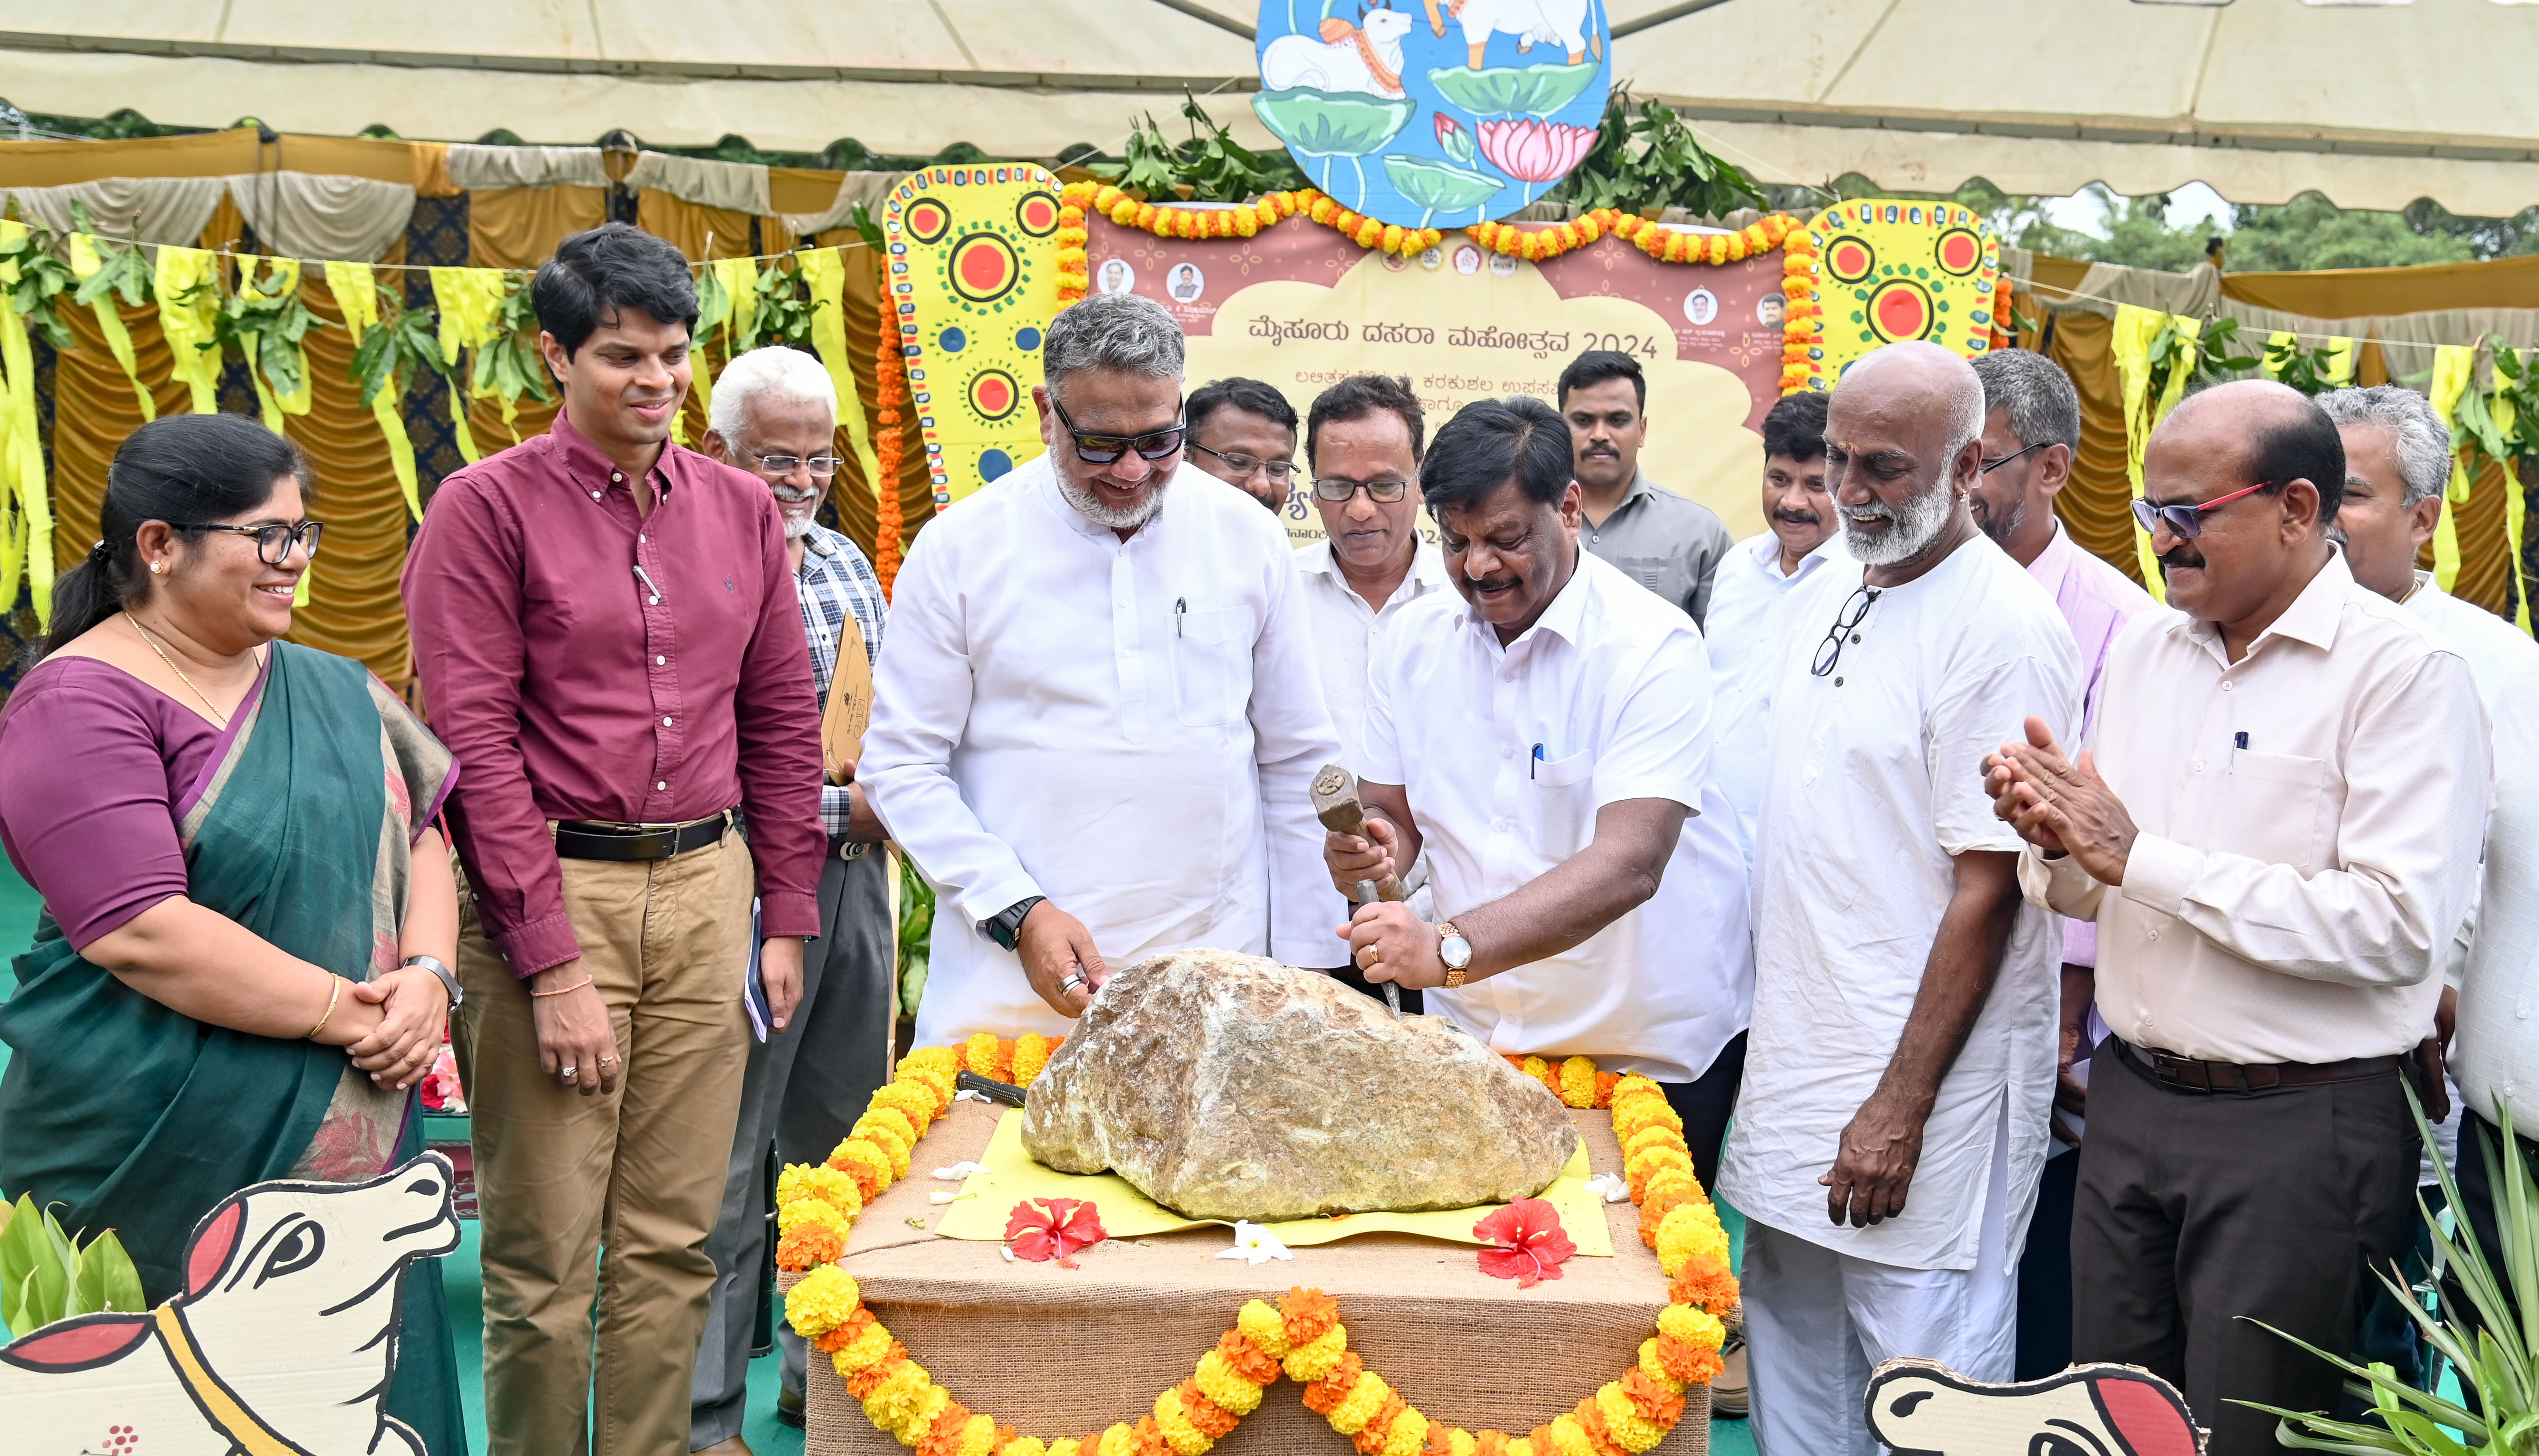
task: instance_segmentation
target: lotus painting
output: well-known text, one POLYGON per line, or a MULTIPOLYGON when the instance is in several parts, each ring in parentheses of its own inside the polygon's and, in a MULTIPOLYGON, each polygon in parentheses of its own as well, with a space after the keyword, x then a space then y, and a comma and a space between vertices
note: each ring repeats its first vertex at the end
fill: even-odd
POLYGON ((1596 139, 1610 89, 1610 30, 1604 0, 1263 0, 1258 27, 1261 89, 1252 99, 1256 112, 1317 186, 1346 207, 1401 228, 1460 227, 1507 217, 1542 196, 1586 156, 1596 139))

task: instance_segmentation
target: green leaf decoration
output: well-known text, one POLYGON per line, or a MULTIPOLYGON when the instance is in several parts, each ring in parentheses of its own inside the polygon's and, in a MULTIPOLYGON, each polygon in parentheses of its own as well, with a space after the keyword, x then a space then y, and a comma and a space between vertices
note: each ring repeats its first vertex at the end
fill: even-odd
MULTIPOLYGON (((1506 185, 1500 178, 1489 174, 1457 167, 1433 160, 1388 154, 1383 160, 1384 168, 1397 191, 1432 214, 1456 212, 1475 208, 1506 185)), ((1420 227, 1428 226, 1424 216, 1420 227)))
POLYGON ((1697 216, 1718 217, 1742 208, 1764 206, 1764 194, 1738 168, 1709 155, 1673 108, 1654 100, 1635 101, 1626 89, 1616 88, 1610 98, 1593 146, 1575 168, 1546 194, 1544 199, 1572 203, 1584 210, 1680 207, 1697 216))
POLYGON ((31 1197, 23 1194, 12 1208, 12 1219, 5 1229, 0 1229, 0 1321, 12 1334, 22 1334, 34 1328, 34 1322, 26 1321, 24 1306, 35 1264, 50 1258, 50 1246, 31 1197))
POLYGON ((1598 62, 1476 69, 1462 67, 1432 70, 1427 77, 1442 95, 1464 110, 1483 116, 1523 113, 1546 119, 1590 89, 1604 68, 1598 62))
POLYGON ((1363 157, 1377 152, 1401 132, 1416 111, 1418 103, 1407 97, 1389 100, 1357 93, 1329 93, 1303 88, 1254 93, 1252 103, 1258 118, 1294 154, 1316 157, 1363 157))
POLYGON ((32 227, 27 233, 0 245, 0 288, 6 288, 6 304, 17 312, 56 350, 74 349, 76 340, 57 312, 60 296, 75 293, 76 281, 65 261, 58 255, 56 235, 39 227, 32 227))
POLYGON ((146 1310, 146 1298, 135 1265, 111 1228, 103 1232, 79 1254, 75 1284, 82 1308, 79 1312, 114 1312, 137 1313, 146 1310))
POLYGON ((1188 126, 1188 136, 1178 143, 1167 138, 1151 114, 1132 124, 1123 164, 1098 164, 1087 168, 1104 179, 1148 198, 1165 201, 1181 198, 1197 202, 1243 202, 1268 192, 1302 186, 1307 181, 1293 162, 1281 153, 1257 154, 1244 147, 1187 92, 1181 113, 1188 126))

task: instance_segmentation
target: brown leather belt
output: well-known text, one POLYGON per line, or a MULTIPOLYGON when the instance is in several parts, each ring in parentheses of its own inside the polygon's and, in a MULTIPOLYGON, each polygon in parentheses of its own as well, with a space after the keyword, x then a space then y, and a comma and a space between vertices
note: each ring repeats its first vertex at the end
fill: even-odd
POLYGON ((555 832, 555 850, 561 857, 606 861, 660 861, 719 842, 730 827, 732 815, 728 811, 687 824, 658 825, 581 821, 559 821, 555 832))
POLYGON ((2176 1091, 2203 1093, 2243 1093, 2364 1080, 2399 1074, 2403 1069, 2403 1058, 2397 1055, 2351 1059, 2327 1064, 2289 1063, 2235 1064, 2195 1059, 2141 1047, 2114 1037, 2121 1053, 2163 1086, 2176 1091))

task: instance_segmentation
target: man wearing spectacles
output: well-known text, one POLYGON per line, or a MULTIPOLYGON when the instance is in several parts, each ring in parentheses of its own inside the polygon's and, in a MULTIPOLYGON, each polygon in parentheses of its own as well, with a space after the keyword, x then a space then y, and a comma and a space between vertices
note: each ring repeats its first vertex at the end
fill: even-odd
MULTIPOLYGON (((2107 563, 2080 548, 2057 518, 2053 503, 2068 482, 2082 424, 2077 389, 2060 366, 2035 351, 2010 349, 1981 355, 1971 363, 1984 387, 1986 411, 1982 464, 1967 502, 1976 524, 2050 595, 2074 638, 2083 668, 2082 737, 2094 717, 2108 648, 2127 621, 2155 606, 2149 594, 2107 563)), ((2055 1133, 2021 1264, 2018 1379, 2041 1378, 2067 1367, 2070 1348, 2070 1224, 2090 1069, 2088 1051, 2103 1033, 2089 991, 2096 957, 2094 925, 2087 920, 2065 920, 2055 1133)))
MULTIPOLYGON (((1446 588, 1443 556, 1419 534, 1422 494, 1416 480, 1424 450, 1424 412, 1407 378, 1369 374, 1348 377, 1325 390, 1311 405, 1306 445, 1316 504, 1326 536, 1294 553, 1312 616, 1325 692, 1346 762, 1357 767, 1364 758, 1368 666, 1379 641, 1414 603, 1446 588)), ((1422 864, 1407 877, 1414 912, 1434 918, 1422 864)), ((1419 991, 1404 992, 1405 1010, 1419 1010, 1419 991)), ((1351 968, 1340 976, 1365 989, 1362 974, 1351 968)))
POLYGON ((1335 888, 1395 879, 1427 852, 1436 905, 1453 919, 1434 924, 1403 902, 1361 906, 1341 931, 1366 978, 1422 990, 1428 1004, 1499 1051, 1591 1056, 1659 1081, 1681 1121, 1696 1174, 1709 1183, 1740 1076, 1751 979, 1745 873, 1725 799, 1709 776, 1711 685, 1703 642, 1688 619, 1579 546, 1580 497, 1565 422, 1540 399, 1521 396, 1469 404, 1440 430, 1420 469, 1455 594, 1434 593, 1413 604, 1378 643, 1371 669, 1362 785, 1372 838, 1329 834, 1323 846, 1335 888))
POLYGON ((1287 508, 1294 477, 1298 420, 1294 410, 1274 387, 1257 380, 1235 377, 1212 381, 1191 394, 1186 408, 1193 465, 1242 490, 1274 512, 1287 508))
POLYGON ((2074 1221, 2074 1359, 2137 1362, 2179 1384, 2223 1456, 2273 1451, 2276 1420, 2237 1401, 2314 1412, 2336 1404, 2341 1373, 2275 1331, 2338 1355, 2350 1349, 2367 1293, 2416 1222, 2417 1139, 2401 1082, 2440 1001, 2438 960, 2471 902, 2492 781, 2487 724, 2468 666, 2415 616, 2357 582, 2330 534, 2349 467, 2337 429, 2318 405, 2280 383, 2251 379, 2189 395, 2152 433, 2141 501, 2174 612, 2140 617, 2112 647, 2090 751, 2073 762, 2049 724, 2032 720, 1985 762, 1998 813, 2028 841, 2021 876, 2031 898, 2099 926, 2095 994, 2112 1034, 2096 1048, 2074 1221))
POLYGON ((1638 360, 1617 351, 1583 352, 1564 368, 1557 382, 1557 400, 1573 436, 1574 476, 1582 489, 1582 546, 1687 614, 1698 627, 1706 622, 1715 572, 1733 542, 1715 511, 1647 479, 1638 462, 1647 438, 1647 385, 1638 360))
POLYGON ((891 636, 876 665, 875 713, 859 774, 881 818, 939 894, 932 959, 916 1033, 921 1044, 954 1044, 973 1032, 1065 1034, 1115 965, 1172 950, 1213 946, 1308 966, 1333 964, 1329 899, 1309 794, 1313 774, 1339 752, 1324 703, 1302 585, 1277 519, 1183 464, 1183 334, 1159 303, 1128 293, 1090 297, 1056 315, 1043 344, 1046 384, 1033 391, 1049 452, 935 518, 916 540, 897 583, 891 636))
MULTIPOLYGON (((746 1058, 738 1131, 724 1178, 722 1212, 707 1246, 717 1271, 692 1392, 691 1447, 706 1456, 745 1456, 746 1384, 768 1237, 766 1163, 771 1142, 782 1164, 823 1162, 887 1078, 897 1005, 895 926, 890 917, 888 857, 871 851, 887 837, 849 767, 850 783, 822 785, 819 811, 828 845, 817 889, 820 936, 807 944, 792 1033, 751 1043, 746 1058)), ((815 521, 818 506, 837 471, 835 384, 822 364, 806 352, 777 345, 744 353, 727 364, 716 383, 702 454, 754 473, 773 495, 782 523, 811 663, 814 692, 803 710, 817 714, 838 669, 845 623, 853 619, 866 668, 884 640, 887 613, 881 581, 855 542, 815 521)), ((799 1424, 806 1355, 802 1341, 778 1320, 784 1356, 778 1414, 799 1424)))
POLYGON ((1979 1381, 2008 1381, 2015 1361, 2014 1269, 2048 1143, 2060 940, 2051 915, 2022 902, 2015 876, 2020 840, 1994 820, 1977 771, 1996 735, 2035 713, 2067 728, 2078 712, 2078 655, 2050 598, 1977 528, 1964 501, 1982 460, 1983 387, 1965 362, 1934 344, 1906 342, 1870 353, 1847 370, 1830 397, 1824 436, 1827 483, 1858 569, 1826 570, 1796 592, 1771 708, 1773 741, 1756 842, 1754 1013, 1745 1085, 1722 1169, 1722 1194, 1749 1217, 1744 1278, 1755 1442, 1766 1453, 1871 1450, 1858 1396, 1871 1365, 1894 1356, 1936 1358, 1979 1381))

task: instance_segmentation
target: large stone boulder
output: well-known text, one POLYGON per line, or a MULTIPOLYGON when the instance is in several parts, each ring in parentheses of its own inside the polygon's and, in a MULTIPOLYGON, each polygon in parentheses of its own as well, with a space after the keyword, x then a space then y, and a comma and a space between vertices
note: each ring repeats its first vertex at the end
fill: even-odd
POLYGON ((1225 951, 1195 950, 1151 958, 1114 975, 1028 1092, 1022 1137, 1030 1155, 1049 1167, 1079 1174, 1112 1169, 1158 1203, 1192 1218, 1267 1221, 1357 1212, 1455 1209, 1536 1195, 1556 1177, 1580 1142, 1564 1108, 1544 1088, 1438 1017, 1392 1018, 1383 1004, 1322 974, 1225 951))

